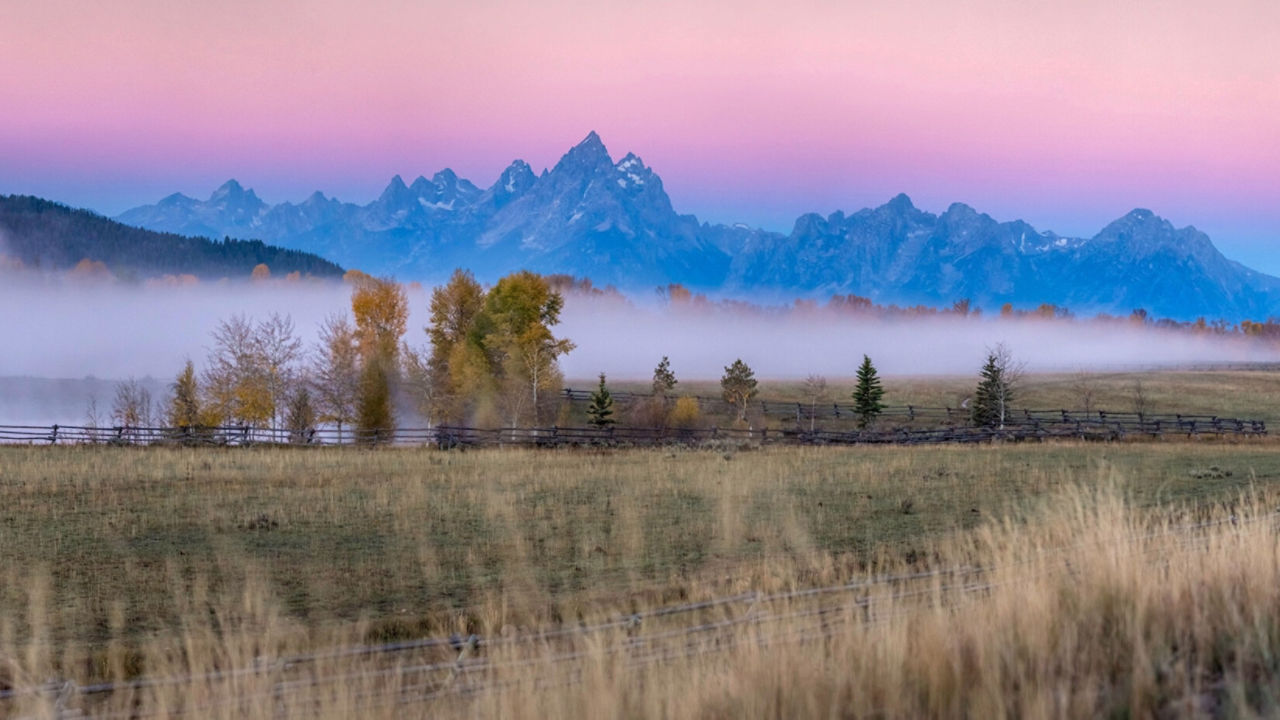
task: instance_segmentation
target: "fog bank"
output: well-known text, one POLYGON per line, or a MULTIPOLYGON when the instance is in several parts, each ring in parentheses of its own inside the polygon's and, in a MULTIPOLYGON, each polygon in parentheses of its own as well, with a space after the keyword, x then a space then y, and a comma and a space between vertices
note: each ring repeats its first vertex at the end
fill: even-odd
POLYGON ((1133 325, 1126 321, 1105 323, 1089 320, 1052 320, 944 315, 889 319, 842 314, 833 311, 764 313, 745 316, 726 310, 670 307, 618 308, 579 300, 567 303, 560 331, 580 347, 561 363, 568 377, 592 377, 603 370, 616 378, 641 379, 649 377, 662 354, 670 357, 673 369, 683 378, 718 378, 733 359, 741 357, 760 377, 788 379, 815 373, 833 377, 852 377, 864 353, 873 358, 881 375, 977 374, 989 347, 1003 341, 1029 372, 1153 368, 1193 364, 1273 361, 1280 358, 1280 348, 1238 337, 1195 334, 1133 325))
MULTIPOLYGON (((939 316, 889 320, 824 311, 740 312, 721 308, 656 304, 640 306, 613 298, 569 295, 556 335, 572 339, 578 347, 561 362, 566 377, 586 380, 603 371, 616 379, 646 379, 662 355, 668 355, 679 378, 718 379, 726 365, 741 356, 761 378, 798 378, 814 372, 833 378, 851 376, 864 353, 872 357, 883 375, 976 374, 990 345, 1004 341, 1029 372, 1153 367, 1207 363, 1276 361, 1280 356, 1274 346, 1229 337, 1165 331, 1128 324, 939 316)), ((76 283, 60 279, 0 278, 0 377, 121 379, 150 377, 166 385, 188 357, 202 367, 216 323, 238 312, 260 319, 273 311, 290 315, 307 345, 313 344, 324 316, 349 310, 350 287, 335 283, 200 284, 182 287, 76 283)), ((17 420, 79 421, 61 416, 71 405, 83 407, 87 397, 54 402, 34 391, 23 393, 11 382, 0 384, 0 424, 17 420), (57 417, 46 417, 50 408, 57 408, 57 417)), ((409 345, 425 347, 429 291, 410 287, 409 345)), ((99 409, 109 409, 111 397, 97 386, 99 409)))

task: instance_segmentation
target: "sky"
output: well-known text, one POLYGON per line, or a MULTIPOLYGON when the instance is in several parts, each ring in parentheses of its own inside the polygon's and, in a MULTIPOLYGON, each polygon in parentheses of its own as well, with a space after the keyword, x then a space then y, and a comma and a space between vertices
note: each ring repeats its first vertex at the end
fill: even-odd
POLYGON ((1087 237, 1136 206, 1206 231, 1229 257, 1280 275, 1280 3, 1273 0, 1089 0, 825 1, 753 2, 475 1, 199 0, 0 0, 0 193, 34 194, 111 215, 177 191, 203 198, 232 176, 270 202, 299 201, 317 189, 351 202, 369 202, 397 172, 407 178, 449 167, 485 187, 516 157, 545 168, 592 129, 599 132, 615 158, 633 150, 660 174, 677 210, 716 222, 741 222, 787 232, 801 212, 853 211, 906 191, 921 208, 937 211, 962 201, 1001 220, 1024 219, 1041 229, 1087 237))

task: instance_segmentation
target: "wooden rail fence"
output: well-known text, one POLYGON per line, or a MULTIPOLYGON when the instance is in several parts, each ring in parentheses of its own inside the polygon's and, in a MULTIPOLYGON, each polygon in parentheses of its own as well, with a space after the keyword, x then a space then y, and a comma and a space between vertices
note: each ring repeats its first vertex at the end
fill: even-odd
MULTIPOLYGON (((1121 423, 1126 426, 1190 423, 1262 423, 1256 420, 1242 420, 1207 414, 1164 414, 1113 412, 1102 410, 1087 411, 1060 409, 1016 409, 1011 411, 1005 425, 1064 423, 1121 423)), ((806 423, 811 420, 857 420, 858 414, 854 405, 837 403, 811 403, 755 399, 750 404, 752 411, 766 418, 784 418, 806 423)), ((876 420, 880 425, 922 424, 945 426, 970 425, 970 410, 965 408, 895 405, 884 407, 876 420)), ((685 396, 694 399, 704 413, 736 414, 736 408, 722 398, 706 396, 685 396)), ((621 391, 610 391, 614 400, 623 406, 653 400, 654 395, 621 391)), ((589 403, 593 390, 563 389, 562 398, 572 403, 589 403)), ((673 403, 678 397, 666 396, 664 402, 673 403)))
POLYGON ((1016 412, 1002 428, 955 425, 921 428, 893 425, 882 420, 872 429, 848 430, 788 428, 778 429, 635 427, 514 427, 490 429, 444 425, 427 428, 408 428, 360 433, 325 426, 301 432, 243 426, 184 428, 151 427, 25 426, 0 426, 0 444, 212 445, 217 446, 288 445, 307 446, 366 445, 437 446, 443 448, 498 445, 558 446, 605 445, 633 446, 675 444, 698 445, 728 443, 813 445, 818 444, 904 444, 969 443, 1002 440, 1037 440, 1051 438, 1118 439, 1128 436, 1261 436, 1267 433, 1264 421, 1201 415, 1148 415, 1128 413, 1080 413, 1028 410, 1016 412))

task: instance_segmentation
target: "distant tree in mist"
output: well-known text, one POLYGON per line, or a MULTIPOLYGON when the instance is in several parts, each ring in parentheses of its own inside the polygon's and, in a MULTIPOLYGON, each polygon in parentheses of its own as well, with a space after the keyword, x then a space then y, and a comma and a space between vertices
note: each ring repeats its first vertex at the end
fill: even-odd
POLYGON ((746 419, 749 403, 758 393, 758 383, 751 368, 739 358, 730 365, 725 367, 725 372, 721 379, 722 396, 725 400, 737 410, 737 417, 740 422, 746 419))
POLYGON ((1009 348, 1003 343, 998 343, 995 347, 989 349, 987 359, 981 371, 981 378, 974 395, 971 405, 971 417, 974 424, 979 426, 1003 428, 1008 417, 1019 384, 1023 374, 1023 364, 1015 361, 1009 348))
POLYGON ((214 425, 241 421, 241 415, 237 397, 237 387, 256 371, 256 364, 252 322, 244 314, 236 314, 225 320, 221 320, 212 332, 212 343, 203 373, 204 404, 207 415, 214 425))
POLYGON ((199 388, 193 362, 188 359, 172 386, 166 416, 166 424, 173 428, 192 428, 202 424, 202 419, 199 396, 199 388))
POLYGON ((360 439, 367 440, 389 432, 394 428, 393 389, 399 377, 399 352, 408 317, 408 300, 403 286, 389 278, 374 278, 362 275, 355 278, 351 301, 352 312, 355 323, 355 339, 360 352, 361 367, 356 414, 356 424, 360 439))
POLYGON ((134 379, 131 378, 116 385, 111 418, 116 425, 127 429, 145 427, 150 426, 152 419, 152 399, 149 391, 134 379))
POLYGON ((308 384, 304 382, 295 386, 288 399, 284 426, 289 432, 291 442, 304 442, 310 430, 315 428, 317 421, 317 415, 308 384))
POLYGON ((362 443, 372 443, 388 440, 395 426, 391 390, 390 375, 387 358, 377 355, 365 361, 360 375, 359 392, 356 410, 356 440, 362 443))
POLYGON ((664 355, 654 370, 652 381, 652 389, 653 395, 664 398, 673 391, 678 382, 670 366, 669 357, 664 355))
POLYGON ((803 380, 803 391, 810 408, 809 417, 810 432, 814 432, 816 419, 816 407, 818 403, 826 400, 829 396, 829 390, 827 380, 823 375, 810 374, 803 380))
POLYGON ((858 427, 864 429, 871 426, 884 408, 882 401, 884 394, 882 384, 877 371, 869 356, 865 354, 857 372, 857 381, 853 395, 855 412, 858 416, 858 427))
POLYGON ((606 373, 600 373, 598 387, 592 394, 587 410, 589 424, 598 428, 604 428, 614 425, 616 421, 612 418, 614 401, 606 385, 606 373))
POLYGON ((558 358, 574 350, 575 344, 568 339, 555 337, 550 329, 559 322, 564 303, 563 297, 541 276, 527 271, 520 271, 501 278, 487 295, 484 312, 489 331, 485 340, 486 349, 492 354, 492 367, 500 369, 509 391, 516 391, 522 381, 529 391, 534 423, 538 422, 539 392, 557 392, 562 380, 558 368, 558 358))
POLYGON ((389 360, 396 360, 401 338, 405 333, 408 315, 408 301, 403 287, 393 279, 363 276, 356 283, 351 298, 351 305, 359 347, 363 356, 367 358, 377 355, 389 360))
POLYGON ((91 443, 96 442, 100 439, 99 429, 103 426, 103 421, 98 406, 96 395, 91 393, 88 398, 84 423, 87 430, 87 435, 91 443))
POLYGON ((401 389, 413 402, 420 416, 434 423, 438 416, 437 407, 440 401, 436 395, 436 386, 431 382, 430 361, 430 349, 416 349, 404 343, 400 349, 401 365, 401 389))
POLYGON ((1148 393, 1142 382, 1141 378, 1135 378, 1131 387, 1130 399, 1133 412, 1139 415, 1144 415, 1151 411, 1151 405, 1148 393))
POLYGON ((278 425, 283 418, 285 404, 294 392, 298 379, 298 364, 303 352, 303 341, 297 336, 291 316, 272 313, 256 326, 255 339, 261 371, 273 411, 273 425, 278 425))
POLYGON ((1084 369, 1080 369, 1073 375, 1071 385, 1072 390, 1076 396, 1079 409, 1083 411, 1086 416, 1093 412, 1096 398, 1098 393, 1098 384, 1096 376, 1084 369))
POLYGON ((360 356, 355 329, 344 315, 332 315, 323 322, 320 329, 318 350, 313 358, 310 371, 311 383, 315 390, 315 405, 319 421, 335 423, 338 431, 338 441, 342 441, 343 426, 350 426, 355 420, 360 388, 360 356))
POLYGON ((425 377, 419 380, 424 386, 425 393, 430 399, 425 410, 431 419, 460 422, 467 396, 476 388, 469 388, 462 378, 467 375, 466 364, 482 359, 482 353, 469 353, 465 345, 478 341, 473 334, 477 316, 484 310, 485 291, 470 272, 458 268, 452 275, 447 283, 433 290, 430 305, 430 323, 426 329, 431 345, 431 354, 425 365, 425 377))
POLYGON ((634 425, 646 427, 661 428, 667 426, 670 407, 670 396, 678 382, 671 368, 669 358, 664 355, 654 369, 651 382, 651 394, 644 398, 638 398, 630 404, 629 414, 634 425))
POLYGON ((238 422, 257 427, 278 426, 287 397, 291 391, 302 350, 302 341, 297 337, 291 317, 273 313, 255 324, 247 315, 238 314, 220 322, 212 333, 213 341, 203 378, 206 425, 238 422))

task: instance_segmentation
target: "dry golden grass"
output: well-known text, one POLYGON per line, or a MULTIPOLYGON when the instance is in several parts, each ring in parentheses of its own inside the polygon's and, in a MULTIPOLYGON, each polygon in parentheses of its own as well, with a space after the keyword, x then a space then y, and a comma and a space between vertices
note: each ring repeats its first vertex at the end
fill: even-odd
POLYGON ((0 542, 6 565, 0 602, 0 688, 44 688, 0 702, 0 714, 52 718, 60 705, 102 715, 231 717, 472 716, 534 717, 955 716, 1238 715, 1275 713, 1280 556, 1272 514, 1280 454, 1265 442, 1082 444, 917 448, 776 448, 744 451, 331 451, 86 448, 0 448, 0 542), (619 619, 660 607, 754 592, 764 595, 854 582, 867 585, 838 592, 726 603, 586 633, 539 637, 541 631, 619 619), (431 647, 393 654, 337 655, 289 664, 281 659, 372 642, 456 633, 489 639, 477 648, 431 647), (86 696, 75 689, 93 682, 177 678, 86 696), (884 575, 923 574, 920 578, 874 583, 884 575), (44 687, 50 677, 76 684, 44 687))

